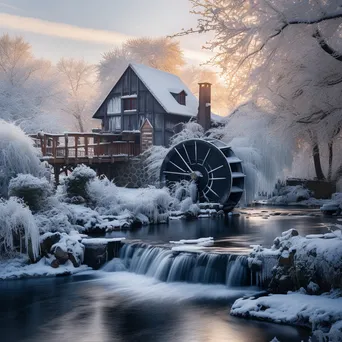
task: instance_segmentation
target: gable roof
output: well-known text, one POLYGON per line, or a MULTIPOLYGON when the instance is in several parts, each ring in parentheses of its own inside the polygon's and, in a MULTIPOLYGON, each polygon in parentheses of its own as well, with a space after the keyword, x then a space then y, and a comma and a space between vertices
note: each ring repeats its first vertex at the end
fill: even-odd
MULTIPOLYGON (((123 73, 124 74, 128 68, 131 68, 167 113, 182 115, 193 117, 197 116, 199 104, 198 100, 191 91, 179 77, 173 74, 137 63, 130 63, 123 73), (184 91, 186 95, 186 104, 184 105, 179 104, 172 94, 177 94, 184 91)), ((110 95, 110 92, 104 100, 93 116, 93 118, 101 118, 98 112, 101 107, 110 95)), ((215 121, 221 121, 221 117, 211 112, 211 118, 215 121)))
POLYGON ((173 74, 153 68, 141 64, 131 63, 130 66, 151 93, 164 109, 168 113, 192 116, 197 115, 198 109, 198 101, 197 99, 179 77, 173 74), (187 95, 186 100, 186 105, 180 105, 171 93, 179 93, 184 90, 187 95))

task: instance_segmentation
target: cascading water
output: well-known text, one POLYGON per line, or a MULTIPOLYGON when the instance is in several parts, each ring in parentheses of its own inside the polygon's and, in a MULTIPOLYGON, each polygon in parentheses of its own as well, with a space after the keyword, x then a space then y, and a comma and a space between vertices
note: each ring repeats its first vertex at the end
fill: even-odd
MULTIPOLYGON (((243 256, 224 254, 200 252, 201 253, 175 251, 165 248, 152 246, 141 243, 134 243, 130 244, 124 244, 120 253, 120 258, 127 271, 152 277, 161 281, 168 282, 181 282, 211 284, 224 284, 228 286, 250 286, 252 277, 248 267, 247 257, 243 256)), ((118 271, 117 260, 114 259, 105 266, 104 271, 118 271)))

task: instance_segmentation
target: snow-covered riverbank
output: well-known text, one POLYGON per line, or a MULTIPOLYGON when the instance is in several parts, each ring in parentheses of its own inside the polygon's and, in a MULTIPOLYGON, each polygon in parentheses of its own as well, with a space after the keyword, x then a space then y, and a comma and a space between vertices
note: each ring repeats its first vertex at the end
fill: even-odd
POLYGON ((333 291, 319 296, 308 295, 300 292, 283 295, 279 294, 256 298, 252 297, 248 298, 241 298, 236 300, 230 311, 231 315, 247 318, 250 318, 278 323, 302 326, 310 328, 317 341, 331 341, 333 342, 342 341, 342 301, 341 292, 337 291, 333 291))

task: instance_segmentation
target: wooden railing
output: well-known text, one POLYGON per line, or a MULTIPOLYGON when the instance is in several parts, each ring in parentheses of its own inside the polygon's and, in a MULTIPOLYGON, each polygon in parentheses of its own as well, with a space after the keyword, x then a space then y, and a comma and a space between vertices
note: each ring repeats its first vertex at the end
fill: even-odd
POLYGON ((140 134, 136 132, 128 132, 120 134, 92 133, 76 133, 54 134, 41 133, 30 136, 35 140, 36 147, 40 148, 44 159, 49 160, 57 160, 60 162, 75 159, 85 159, 123 157, 130 157, 140 155, 140 134))

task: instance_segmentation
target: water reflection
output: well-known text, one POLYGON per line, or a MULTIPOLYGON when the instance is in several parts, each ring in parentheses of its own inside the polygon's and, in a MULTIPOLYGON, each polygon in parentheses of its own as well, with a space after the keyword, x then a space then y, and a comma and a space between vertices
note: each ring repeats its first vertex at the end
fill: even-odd
POLYGON ((327 232, 326 226, 336 222, 336 218, 321 216, 319 210, 301 209, 287 209, 265 208, 264 207, 257 209, 245 209, 243 214, 239 216, 233 216, 226 219, 222 218, 215 218, 201 219, 193 221, 177 220, 172 220, 168 225, 164 224, 149 226, 132 231, 125 231, 107 233, 111 237, 125 237, 128 239, 138 239, 155 243, 166 243, 172 240, 189 239, 195 239, 203 237, 214 237, 216 247, 221 247, 230 248, 229 252, 236 252, 245 253, 250 249, 250 244, 261 244, 268 247, 272 244, 275 237, 280 235, 283 231, 293 228, 297 229, 301 234, 313 234, 327 232), (319 215, 317 216, 308 216, 310 215, 319 215))
POLYGON ((5 282, 0 285, 0 294, 1 304, 12 301, 12 306, 1 305, 0 331, 2 342, 13 341, 52 341, 74 341, 105 342, 109 341, 128 342, 150 341, 155 342, 192 341, 197 342, 244 341, 264 342, 269 341, 275 336, 284 341, 296 341, 307 340, 307 332, 290 327, 239 319, 228 316, 229 306, 244 291, 248 293, 248 289, 231 292, 228 288, 202 285, 171 284, 159 283, 150 278, 129 274, 111 274, 106 277, 99 274, 100 278, 83 279, 79 276, 69 280, 45 279, 26 281, 5 282))

